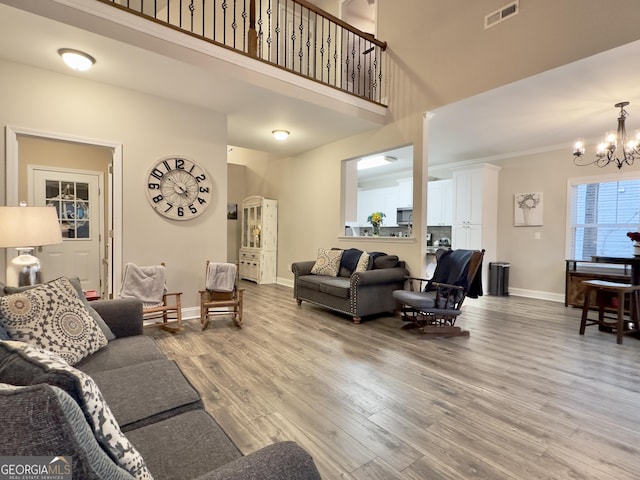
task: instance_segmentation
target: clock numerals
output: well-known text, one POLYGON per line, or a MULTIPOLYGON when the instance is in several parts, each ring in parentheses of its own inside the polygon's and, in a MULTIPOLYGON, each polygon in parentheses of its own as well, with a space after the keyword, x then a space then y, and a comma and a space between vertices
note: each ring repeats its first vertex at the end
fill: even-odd
POLYGON ((163 172, 157 168, 154 168, 151 172, 151 176, 152 176, 161 181, 164 176, 164 172, 163 172))
POLYGON ((179 220, 186 220, 200 216, 209 205, 213 189, 207 172, 196 163, 188 159, 172 157, 159 160, 149 171, 147 182, 147 197, 156 212, 170 219, 179 220))

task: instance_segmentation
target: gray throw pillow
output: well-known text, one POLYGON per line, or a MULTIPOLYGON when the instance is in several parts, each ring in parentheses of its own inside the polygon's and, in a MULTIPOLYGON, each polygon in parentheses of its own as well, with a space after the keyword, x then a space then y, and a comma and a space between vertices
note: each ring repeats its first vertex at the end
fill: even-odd
POLYGON ((398 267, 399 257, 395 255, 383 255, 375 258, 373 264, 373 268, 376 269, 393 268, 398 267))
MULTIPOLYGON (((45 384, 39 384, 31 386, 15 386, 0 383, 0 411, 12 420, 6 423, 6 435, 0 436, 0 451, 7 452, 17 456, 51 456, 52 460, 64 464, 72 463, 72 478, 122 480, 131 480, 131 476, 112 461, 96 441, 83 413, 75 401, 61 389, 45 384), (61 452, 65 452, 65 456, 59 456, 61 452)), ((42 478, 55 476, 42 475, 42 478)))

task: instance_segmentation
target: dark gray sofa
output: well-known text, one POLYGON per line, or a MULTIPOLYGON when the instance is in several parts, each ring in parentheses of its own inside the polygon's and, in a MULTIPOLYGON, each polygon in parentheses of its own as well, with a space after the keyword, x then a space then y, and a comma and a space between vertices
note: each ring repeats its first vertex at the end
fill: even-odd
POLYGON ((338 276, 317 275, 310 273, 316 261, 307 261, 292 263, 292 270, 294 277, 294 297, 299 305, 304 301, 310 302, 350 316, 357 325, 363 317, 387 312, 394 313, 397 307, 396 303, 392 296, 394 290, 403 289, 408 272, 404 262, 399 260, 397 256, 382 254, 374 257, 368 270, 352 272, 341 269, 338 276))
MULTIPOLYGON (((211 416, 204 410, 201 397, 173 361, 166 358, 152 338, 143 335, 142 306, 137 300, 125 299, 90 302, 116 336, 106 346, 74 366, 90 375, 98 386, 124 434, 140 453, 154 479, 167 479, 320 479, 319 475, 311 456, 294 442, 280 442, 244 456, 211 416)), ((71 394, 59 385, 35 381, 25 383, 20 379, 23 374, 15 366, 15 358, 0 349, 0 384, 31 386, 0 395, 0 414, 3 425, 0 441, 0 456, 71 456, 74 479, 133 479, 130 475, 114 463, 96 441, 82 411, 71 394)))

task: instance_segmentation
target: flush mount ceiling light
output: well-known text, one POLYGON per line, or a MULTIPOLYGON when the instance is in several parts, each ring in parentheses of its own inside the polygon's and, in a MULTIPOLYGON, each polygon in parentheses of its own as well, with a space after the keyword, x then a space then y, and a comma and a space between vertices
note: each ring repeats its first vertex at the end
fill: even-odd
POLYGON ((70 49, 66 48, 58 49, 58 53, 62 58, 66 65, 74 70, 79 71, 85 71, 91 68, 96 61, 93 57, 85 53, 78 50, 70 49))
POLYGON ((281 141, 286 140, 290 134, 290 132, 285 130, 273 130, 272 133, 275 139, 281 141))
POLYGON ((640 131, 636 131, 636 137, 628 141, 626 134, 625 122, 628 114, 624 108, 630 103, 625 101, 615 104, 615 108, 620 108, 617 131, 613 131, 607 132, 604 142, 598 144, 596 152, 595 159, 581 159, 585 154, 585 139, 579 139, 575 142, 573 152, 575 164, 582 166, 591 164, 595 164, 599 167, 604 167, 613 162, 620 170, 624 164, 632 165, 635 159, 640 158, 640 131))
POLYGON ((396 157, 388 156, 375 156, 364 158, 358 161, 357 168, 359 170, 361 170, 383 166, 396 161, 397 159, 396 157))

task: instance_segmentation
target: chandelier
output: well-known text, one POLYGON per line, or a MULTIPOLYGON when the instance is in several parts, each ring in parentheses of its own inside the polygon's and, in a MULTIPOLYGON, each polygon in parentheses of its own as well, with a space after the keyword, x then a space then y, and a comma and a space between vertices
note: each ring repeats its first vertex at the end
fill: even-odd
POLYGON ((624 164, 632 165, 635 159, 640 157, 640 131, 636 131, 636 137, 631 140, 627 140, 625 125, 625 121, 628 114, 624 107, 629 106, 629 102, 621 102, 614 105, 620 109, 617 131, 613 131, 607 132, 604 142, 598 144, 594 160, 583 158, 585 151, 585 139, 579 139, 575 142, 573 152, 575 164, 581 166, 595 164, 599 167, 604 167, 613 162, 620 170, 624 164))

